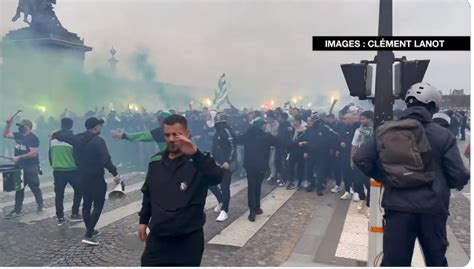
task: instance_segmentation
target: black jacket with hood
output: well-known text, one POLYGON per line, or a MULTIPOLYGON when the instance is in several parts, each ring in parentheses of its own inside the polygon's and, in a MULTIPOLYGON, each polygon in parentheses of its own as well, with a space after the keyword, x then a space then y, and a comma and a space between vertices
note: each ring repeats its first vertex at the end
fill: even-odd
POLYGON ((278 142, 278 139, 270 134, 263 131, 261 127, 255 126, 251 126, 246 133, 241 136, 238 136, 236 139, 237 144, 244 144, 244 167, 247 169, 257 170, 258 171, 263 172, 267 170, 269 166, 269 162, 270 150, 271 146, 277 146, 278 142))
POLYGON ((71 132, 58 132, 53 134, 53 138, 63 141, 72 145, 74 157, 79 172, 83 175, 92 177, 84 177, 84 181, 89 178, 93 179, 96 176, 104 176, 104 167, 114 176, 118 175, 116 167, 113 164, 104 139, 98 135, 89 131, 85 131, 85 132, 75 135, 71 132))
MULTIPOLYGON (((450 189, 456 188, 461 189, 466 185, 470 177, 469 171, 465 167, 458 148, 456 139, 449 130, 442 127, 432 121, 432 116, 425 107, 418 106, 406 109, 403 113, 401 119, 414 119, 419 121, 423 124, 426 135, 431 145, 432 151, 432 165, 436 175, 433 184, 415 188, 401 189, 385 187, 382 200, 382 207, 386 210, 392 210, 413 213, 436 214, 449 214, 450 189)), ((372 138, 362 145, 353 159, 355 164, 362 172, 380 182, 384 184, 384 172, 379 163, 375 139, 372 138)))
POLYGON ((216 131, 213 139, 212 152, 213 157, 217 163, 221 165, 226 162, 230 164, 233 159, 234 159, 235 151, 234 139, 235 137, 231 129, 227 124, 218 123, 215 125, 216 131))

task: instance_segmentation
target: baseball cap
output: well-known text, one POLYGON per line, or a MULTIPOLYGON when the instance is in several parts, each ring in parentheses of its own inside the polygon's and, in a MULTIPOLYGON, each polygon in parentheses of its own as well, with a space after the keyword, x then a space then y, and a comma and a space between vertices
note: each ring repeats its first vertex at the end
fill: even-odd
POLYGON ((90 117, 92 118, 88 118, 85 123, 85 128, 89 130, 99 125, 100 125, 104 124, 104 120, 100 119, 100 120, 94 117, 90 117))
POLYGON ((165 112, 161 112, 158 116, 158 119, 162 121, 163 121, 168 117, 172 115, 172 113, 164 111, 165 112))
POLYGON ((19 123, 15 124, 18 126, 26 126, 30 128, 31 130, 33 127, 33 125, 31 121, 29 120, 25 120, 27 119, 23 120, 19 123))

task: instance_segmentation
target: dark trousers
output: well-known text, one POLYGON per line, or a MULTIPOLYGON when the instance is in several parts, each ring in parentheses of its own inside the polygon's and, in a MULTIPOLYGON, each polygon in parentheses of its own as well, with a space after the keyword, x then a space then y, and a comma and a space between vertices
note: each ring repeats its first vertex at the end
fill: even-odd
POLYGON ((341 186, 343 176, 342 171, 342 160, 341 156, 336 157, 335 155, 332 159, 332 176, 334 177, 336 185, 339 186, 341 186))
POLYGON ((16 192, 15 195, 15 205, 14 210, 19 213, 22 209, 24 198, 24 194, 26 186, 28 186, 34 195, 38 207, 44 206, 41 189, 40 190, 39 171, 39 165, 36 165, 23 168, 23 175, 25 183, 25 188, 16 192))
POLYGON ((261 188, 262 183, 264 176, 264 172, 255 169, 251 169, 247 168, 248 191, 248 205, 251 212, 255 212, 256 210, 260 208, 261 188))
POLYGON ((82 192, 81 192, 79 179, 77 171, 53 171, 54 183, 55 198, 56 214, 57 218, 64 218, 64 209, 63 205, 65 189, 68 183, 70 184, 74 191, 73 203, 72 208, 72 214, 79 214, 79 207, 81 202, 82 196, 82 192))
POLYGON ((330 163, 328 158, 315 158, 316 154, 315 156, 314 154, 309 156, 307 164, 307 177, 311 184, 316 185, 318 190, 322 190, 325 189, 326 181, 327 176, 328 178, 329 171, 329 167, 330 163), (316 177, 314 177, 314 174, 316 174, 316 177))
POLYGON ((276 148, 275 161, 276 165, 277 175, 279 175, 280 179, 284 179, 288 178, 288 164, 286 159, 287 155, 287 149, 284 147, 278 147, 276 148))
POLYGON ((370 206, 370 178, 363 174, 359 169, 355 169, 354 171, 353 169, 354 179, 354 192, 358 193, 361 200, 365 200, 367 206, 370 206), (365 194, 364 187, 367 189, 367 195, 365 194))
POLYGON ((466 135, 466 128, 463 127, 459 130, 461 130, 461 140, 464 141, 465 141, 466 135))
POLYGON ((141 266, 145 267, 162 266, 179 266, 186 267, 184 266, 195 267, 200 266, 204 249, 204 234, 202 229, 198 230, 198 231, 187 234, 175 236, 155 236, 152 231, 148 236, 146 242, 146 246, 141 258, 141 266))
POLYGON ((291 153, 289 160, 289 167, 288 171, 289 177, 289 181, 292 182, 295 180, 295 174, 298 184, 300 186, 304 178, 305 160, 302 156, 296 156, 292 154, 291 153))
POLYGON ((350 192, 350 189, 353 184, 353 171, 350 165, 350 156, 348 155, 341 155, 339 159, 340 161, 340 165, 342 176, 344 183, 344 187, 346 192, 350 192))
POLYGON ((83 187, 83 203, 82 212, 84 221, 86 228, 86 236, 90 237, 92 234, 97 223, 99 219, 104 206, 106 193, 107 189, 107 185, 103 175, 99 176, 86 176, 87 180, 82 179, 81 184, 83 187), (91 209, 93 204, 93 210, 91 209))
POLYGON ((219 187, 216 185, 209 187, 209 189, 215 196, 219 203, 222 203, 222 210, 223 210, 228 213, 229 212, 230 194, 231 177, 232 175, 231 171, 227 170, 224 174, 224 176, 220 184, 219 183, 219 187))
POLYGON ((447 215, 442 215, 420 214, 395 211, 385 210, 384 221, 385 219, 383 242, 383 253, 382 266, 411 266, 412 257, 416 237, 419 240, 425 259, 426 266, 448 266, 445 255, 447 250, 448 244, 446 231, 447 215))

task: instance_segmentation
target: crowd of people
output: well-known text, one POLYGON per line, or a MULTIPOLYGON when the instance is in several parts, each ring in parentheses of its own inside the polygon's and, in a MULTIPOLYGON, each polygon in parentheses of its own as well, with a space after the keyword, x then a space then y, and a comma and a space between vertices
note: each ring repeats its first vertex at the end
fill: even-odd
MULTIPOLYGON (((211 191, 218 201, 215 211, 220 213, 216 221, 223 222, 229 218, 230 184, 233 178, 239 177, 248 179, 249 222, 254 222, 263 211, 260 206, 261 186, 263 181, 291 190, 304 190, 323 196, 328 187, 332 193, 340 193, 340 199, 358 202, 358 211, 369 217, 370 195, 370 178, 383 179, 386 175, 379 171, 371 142, 374 142, 374 113, 349 103, 336 113, 292 107, 263 110, 239 110, 234 107, 219 112, 206 108, 181 112, 172 110, 153 113, 128 111, 120 113, 113 110, 108 113, 103 109, 88 112, 81 118, 66 110, 58 120, 51 118, 47 121, 40 119, 34 124, 26 119, 18 123, 18 132, 10 131, 15 117, 9 117, 3 135, 16 141, 13 163, 24 170, 26 183, 34 193, 39 211, 43 211, 44 205, 39 183, 39 156, 48 151, 48 160, 54 172, 58 226, 67 223, 63 210, 64 188, 69 182, 75 191, 71 220, 84 221, 87 229, 82 243, 97 245, 99 232, 95 228, 104 205, 107 187, 104 177, 104 167, 113 175, 116 184, 122 183, 118 171, 134 167, 148 171, 142 190, 144 197, 140 216, 139 237, 148 244, 141 261, 143 265, 172 264, 180 250, 189 254, 187 264, 198 265, 202 256, 203 244, 202 226, 205 221, 202 213, 207 192, 211 191), (171 247, 156 254, 156 247, 161 244, 171 247), (83 197, 82 217, 78 211, 83 197), (202 246, 193 250, 188 244, 202 246), (147 227, 154 236, 147 236, 147 227)), ((415 95, 407 97, 407 111, 394 111, 394 120, 414 118, 427 126, 427 132, 440 131, 428 123, 433 116, 435 122, 464 139, 468 123, 467 113, 450 111, 438 114, 440 98, 426 103, 415 95)), ((458 163, 445 162, 460 171, 447 175, 449 181, 454 174, 458 177, 451 187, 459 188, 465 185, 469 177, 458 163)), ((16 192, 15 208, 6 218, 22 216, 23 189, 16 192)), ((401 210, 396 197, 386 208, 394 211, 401 210)), ((457 162, 461 156, 454 156, 455 150, 451 147, 448 158, 457 162)), ((431 255, 431 264, 444 264, 431 255)), ((385 197, 392 195, 399 197, 400 193, 386 191, 385 197)), ((399 263, 390 260, 391 256, 387 254, 386 265, 399 263)), ((434 219, 442 226, 445 220, 434 219)), ((405 219, 399 218, 401 225, 405 219)), ((443 133, 447 141, 449 136, 443 133)), ((425 91, 432 89, 425 86, 425 91)))

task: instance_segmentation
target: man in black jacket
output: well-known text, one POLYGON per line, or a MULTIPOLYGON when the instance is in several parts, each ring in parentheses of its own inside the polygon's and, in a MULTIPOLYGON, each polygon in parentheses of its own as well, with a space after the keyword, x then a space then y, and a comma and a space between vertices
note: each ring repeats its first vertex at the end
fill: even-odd
POLYGON ((216 185, 210 187, 211 192, 215 195, 219 204, 215 211, 220 213, 215 221, 222 222, 228 219, 230 196, 230 188, 232 173, 231 168, 231 164, 234 159, 235 154, 234 135, 230 127, 227 123, 227 116, 223 113, 217 113, 215 119, 215 127, 216 131, 213 138, 212 155, 218 165, 222 165, 225 170, 224 176, 220 184, 220 188, 216 185))
POLYGON ((100 233, 95 227, 99 219, 104 206, 107 187, 104 175, 104 168, 108 170, 113 176, 116 184, 120 183, 121 180, 116 168, 113 164, 105 143, 104 139, 99 136, 104 122, 105 121, 92 117, 86 120, 85 125, 87 131, 77 135, 71 133, 59 132, 53 134, 51 138, 71 144, 73 149, 81 184, 83 186, 83 205, 82 212, 84 221, 86 228, 86 233, 82 241, 83 243, 91 245, 98 245, 96 238, 100 233), (92 204, 94 208, 91 213, 92 204))
POLYGON ((277 138, 278 138, 279 144, 276 148, 275 160, 277 173, 277 184, 280 186, 286 186, 286 179, 288 176, 288 166, 286 161, 288 153, 288 149, 291 143, 292 139, 293 128, 288 120, 288 114, 283 112, 278 115, 278 122, 279 122, 277 138))
POLYGON ((248 202, 250 213, 248 218, 251 222, 255 222, 256 215, 264 213, 260 207, 261 186, 265 172, 269 169, 269 164, 270 150, 271 146, 277 146, 277 138, 268 133, 264 132, 265 121, 261 116, 252 121, 252 125, 245 134, 236 138, 237 144, 244 144, 244 166, 247 171, 248 187, 248 202))
POLYGON ((340 149, 340 141, 339 134, 322 121, 320 113, 314 112, 310 118, 311 125, 306 132, 306 137, 307 141, 301 142, 300 146, 305 147, 308 156, 307 165, 307 177, 310 182, 307 188, 308 193, 309 192, 313 191, 316 186, 317 189, 317 194, 321 197, 326 186, 326 179, 328 176, 330 164, 330 149, 340 149), (316 180, 314 177, 314 172, 316 172, 316 180))
POLYGON ((350 190, 353 185, 353 171, 350 165, 351 145, 355 132, 359 125, 357 122, 354 122, 354 115, 350 113, 343 114, 342 124, 341 128, 338 133, 340 134, 341 142, 341 149, 339 159, 341 163, 341 173, 343 178, 344 184, 344 188, 345 192, 341 197, 342 200, 349 200, 352 196, 350 190))
MULTIPOLYGON (((432 115, 438 111, 441 103, 441 94, 432 85, 425 83, 416 83, 409 89, 405 100, 408 108, 402 115, 401 119, 413 119, 422 123, 431 147, 432 162, 430 168, 434 170, 435 176, 432 184, 411 188, 396 188, 385 186, 382 202, 382 206, 385 210, 384 220, 383 257, 382 266, 410 266, 412 258, 415 241, 417 237, 421 245, 427 266, 447 266, 447 261, 445 256, 448 244, 446 232, 446 224, 449 213, 450 188, 462 189, 468 182, 470 175, 464 166, 454 135, 448 130, 440 126, 432 121, 432 115)), ((375 139, 370 139, 363 144, 353 159, 356 166, 367 175, 382 183, 385 183, 385 172, 379 164, 379 158, 375 139)))
POLYGON ((187 128, 187 121, 183 116, 177 115, 167 117, 164 123, 164 131, 168 149, 151 158, 145 182, 142 188, 143 199, 139 222, 138 234, 141 241, 147 243, 141 259, 141 266, 199 266, 201 262, 204 246, 203 226, 205 222, 204 207, 209 186, 219 184, 224 176, 224 169, 218 166, 213 158, 200 152, 190 140, 190 132, 187 128), (150 233, 146 234, 149 227, 150 233))

